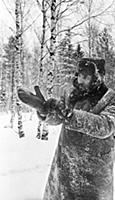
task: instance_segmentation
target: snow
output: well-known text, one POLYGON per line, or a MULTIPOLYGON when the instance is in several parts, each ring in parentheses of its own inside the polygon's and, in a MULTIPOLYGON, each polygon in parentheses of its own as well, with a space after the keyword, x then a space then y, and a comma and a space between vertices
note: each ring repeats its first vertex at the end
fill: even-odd
MULTIPOLYGON (((43 194, 47 180, 56 146, 57 146, 58 139, 61 128, 61 126, 49 126, 49 130, 50 132, 48 141, 38 140, 36 137, 38 120, 36 114, 33 116, 32 120, 29 120, 30 114, 24 114, 23 118, 24 122, 23 121, 24 126, 25 138, 19 138, 17 132, 17 119, 15 119, 15 127, 13 131, 9 126, 10 118, 10 114, 1 113, 0 116, 0 199, 3 200, 42 200, 43 194)), ((114 191, 115 189, 115 183, 114 185, 114 191)), ((114 198, 115 200, 115 193, 114 198)))
POLYGON ((5 200, 38 200, 42 199, 44 190, 47 180, 48 175, 50 170, 50 167, 55 150, 55 146, 57 145, 59 134, 61 126, 49 127, 50 132, 48 141, 38 140, 36 137, 38 120, 36 114, 31 121, 27 115, 24 121, 24 126, 25 138, 19 138, 16 132, 16 121, 15 124, 15 131, 9 128, 10 115, 8 113, 7 115, 2 113, 0 116, 0 199, 5 200))

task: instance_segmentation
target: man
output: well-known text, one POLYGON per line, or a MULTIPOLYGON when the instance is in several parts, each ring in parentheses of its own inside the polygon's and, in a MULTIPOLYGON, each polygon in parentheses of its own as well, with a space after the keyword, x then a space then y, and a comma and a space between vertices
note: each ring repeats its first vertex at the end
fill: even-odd
POLYGON ((58 147, 57 161, 55 163, 58 170, 52 169, 52 180, 49 181, 56 180, 50 186, 49 188, 53 187, 52 191, 48 192, 48 188, 44 199, 73 200, 113 200, 113 154, 114 144, 115 120, 115 93, 112 89, 108 89, 104 83, 104 78, 105 72, 104 65, 105 63, 103 59, 99 60, 84 58, 79 63, 78 70, 73 81, 73 86, 66 88, 59 100, 51 99, 47 101, 40 101, 39 89, 38 87, 35 88, 36 94, 27 93, 21 89, 18 92, 19 98, 25 103, 37 109, 37 116, 51 125, 63 124, 59 145, 61 148, 58 147), (58 186, 52 186, 57 180, 58 186), (58 189, 54 188, 58 187, 58 189))

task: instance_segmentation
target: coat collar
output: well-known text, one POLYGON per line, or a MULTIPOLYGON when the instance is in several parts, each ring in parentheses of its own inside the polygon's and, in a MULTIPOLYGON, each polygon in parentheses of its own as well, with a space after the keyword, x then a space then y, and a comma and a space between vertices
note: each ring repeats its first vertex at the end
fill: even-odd
POLYGON ((114 90, 109 88, 102 98, 98 101, 98 102, 94 107, 91 112, 96 113, 94 114, 98 114, 108 105, 109 105, 111 101, 115 98, 115 91, 114 90))

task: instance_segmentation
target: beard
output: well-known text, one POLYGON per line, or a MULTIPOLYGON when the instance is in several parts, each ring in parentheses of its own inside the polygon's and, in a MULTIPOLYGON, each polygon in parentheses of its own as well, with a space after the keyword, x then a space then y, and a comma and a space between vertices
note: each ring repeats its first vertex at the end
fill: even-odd
POLYGON ((70 95, 69 100, 70 104, 73 104, 73 106, 76 102, 77 101, 87 98, 89 98, 89 96, 95 95, 95 93, 100 87, 102 83, 98 77, 94 76, 93 75, 92 80, 90 83, 89 87, 83 84, 79 84, 78 81, 77 77, 73 80, 73 84, 74 88, 70 95))
MULTIPOLYGON (((87 85, 83 83, 78 83, 78 77, 76 77, 73 81, 73 85, 76 90, 80 92, 78 93, 85 93, 89 92, 92 82, 92 79, 88 85, 87 85)), ((93 78, 93 77, 92 76, 92 78, 93 78)))
POLYGON ((94 89, 95 90, 97 88, 99 88, 103 81, 103 80, 99 74, 98 75, 97 77, 94 73, 94 75, 92 75, 92 79, 89 85, 89 86, 79 83, 78 82, 78 74, 75 78, 74 80, 73 78, 73 85, 75 89, 76 90, 77 90, 79 94, 81 93, 80 97, 81 96, 83 95, 83 96, 88 93, 92 93, 94 89))
POLYGON ((79 90, 78 88, 79 92, 84 93, 88 93, 89 92, 89 88, 86 86, 82 84, 78 84, 78 86, 79 90))
POLYGON ((77 84, 77 87, 74 88, 69 97, 69 102, 68 100, 69 104, 70 104, 74 106, 77 101, 81 100, 88 95, 89 92, 87 88, 82 84, 77 84))

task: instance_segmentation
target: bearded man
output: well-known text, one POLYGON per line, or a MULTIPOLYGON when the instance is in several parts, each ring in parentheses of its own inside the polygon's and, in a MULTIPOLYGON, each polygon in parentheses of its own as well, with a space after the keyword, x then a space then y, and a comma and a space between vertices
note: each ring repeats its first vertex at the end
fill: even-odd
POLYGON ((44 199, 55 200, 113 200, 113 159, 114 143, 115 121, 115 92, 107 87, 104 82, 105 68, 104 70, 105 61, 102 59, 97 59, 83 58, 79 63, 77 72, 73 81, 73 85, 66 88, 61 93, 60 101, 52 98, 46 101, 43 97, 38 86, 35 86, 36 95, 25 91, 19 88, 18 94, 20 99, 25 103, 31 106, 37 110, 38 117, 51 125, 55 125, 63 123, 57 154, 57 159, 53 168, 52 180, 49 181, 54 183, 52 184, 49 183, 44 199), (53 187, 52 185, 55 184, 53 180, 57 181, 57 186, 53 187))

